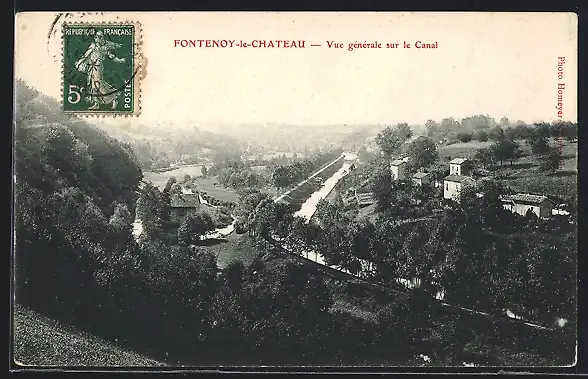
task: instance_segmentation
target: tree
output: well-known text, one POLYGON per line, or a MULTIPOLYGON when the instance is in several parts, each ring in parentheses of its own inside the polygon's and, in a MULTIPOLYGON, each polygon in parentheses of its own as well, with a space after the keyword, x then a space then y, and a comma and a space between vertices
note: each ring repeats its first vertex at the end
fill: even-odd
POLYGON ((526 143, 530 145, 533 154, 537 155, 538 156, 543 156, 549 153, 550 151, 550 147, 546 137, 536 135, 534 138, 529 138, 526 143))
POLYGON ((489 136, 488 137, 488 132, 484 130, 480 130, 476 131, 473 138, 481 142, 484 142, 488 140, 489 136))
POLYGON ((472 133, 466 132, 462 132, 458 133, 457 136, 456 136, 460 142, 470 142, 473 138, 472 133))
POLYGON ((171 187, 169 191, 169 195, 178 194, 182 193, 182 185, 181 185, 178 183, 174 183, 171 187))
POLYGON ((477 161, 484 167, 482 168, 487 168, 493 165, 495 161, 495 155, 493 149, 489 148, 484 148, 476 151, 474 158, 477 161))
POLYGON ((488 135, 489 135, 489 138, 495 141, 499 141, 505 138, 505 134, 503 129, 499 126, 494 127, 496 128, 491 129, 488 135))
POLYGON ((443 162, 438 161, 432 165, 428 168, 429 175, 430 175, 432 180, 437 181, 442 181, 445 177, 449 175, 450 170, 449 169, 449 165, 443 162))
POLYGON ((202 165, 201 168, 201 173, 204 178, 206 178, 208 173, 208 170, 206 166, 202 165))
POLYGON ((511 127, 511 124, 508 118, 506 117, 502 117, 499 122, 499 126, 504 129, 507 129, 511 127))
POLYGON ((394 127, 387 127, 378 133, 375 140, 376 143, 384 153, 388 156, 392 156, 402 145, 405 141, 411 138, 413 134, 411 129, 409 125, 405 123, 401 123, 394 127))
POLYGON ((165 186, 163 191, 164 193, 169 192, 173 185, 177 183, 177 180, 175 176, 173 176, 169 178, 168 179, 165 186))
POLYGON ((162 216, 164 205, 164 199, 162 193, 150 182, 145 185, 142 191, 137 202, 137 214, 143 225, 143 233, 148 238, 156 238, 161 236, 163 223, 162 216))
POLYGON ((118 203, 116 206, 112 216, 109 221, 109 225, 122 235, 126 234, 130 236, 131 229, 132 217, 130 213, 125 204, 118 203))
POLYGON ((426 135, 429 137, 433 137, 437 136, 440 130, 440 125, 434 121, 433 120, 429 120, 425 123, 426 135))
POLYGON ((504 135, 506 139, 515 140, 519 137, 515 128, 510 127, 505 129, 504 130, 504 135))
POLYGON ((209 214, 205 212, 193 213, 187 214, 181 222, 178 231, 178 240, 182 243, 188 245, 195 244, 200 241, 200 237, 210 231, 214 230, 214 222, 209 214))
POLYGON ((501 166, 505 160, 510 161, 512 166, 513 161, 521 157, 522 153, 520 146, 517 142, 504 138, 496 141, 491 147, 495 159, 499 161, 501 166))
POLYGON ((396 126, 396 133, 399 137, 399 138, 403 140, 407 140, 411 138, 413 134, 411 127, 406 123, 401 123, 396 126))
POLYGON ((420 136, 410 143, 408 148, 409 164, 413 170, 425 169, 435 162, 439 157, 435 142, 430 137, 420 136))
POLYGON ((560 167, 563 157, 561 151, 557 148, 551 148, 547 155, 544 157, 540 166, 541 170, 546 171, 555 172, 560 167))
POLYGON ((565 122, 563 128, 563 135, 567 141, 572 141, 577 139, 577 123, 565 122))
POLYGON ((275 187, 282 189, 287 187, 293 183, 290 170, 285 166, 279 166, 274 169, 272 176, 272 181, 275 187))
POLYGON ((480 210, 481 220, 482 224, 489 227, 497 227, 503 225, 502 221, 507 212, 503 207, 501 198, 507 191, 507 190, 502 182, 493 180, 486 181, 483 181, 479 186, 478 191, 484 195, 479 200, 478 205, 480 210))
POLYGON ((176 178, 172 176, 168 180, 162 192, 162 201, 161 218, 164 224, 169 221, 170 213, 171 191, 173 187, 177 184, 176 178))
POLYGON ((540 137, 547 138, 551 137, 551 127, 549 123, 543 122, 539 122, 541 123, 535 123, 534 126, 534 133, 535 135, 540 137))
POLYGON ((487 130, 496 125, 496 121, 492 118, 488 116, 484 115, 478 115, 470 117, 464 117, 460 123, 464 130, 472 130, 476 131, 481 130, 487 130))
POLYGON ((522 121, 518 121, 515 127, 515 131, 518 139, 526 139, 534 135, 534 129, 523 122, 522 121))
POLYGON ((379 211, 383 211, 389 208, 392 198, 391 190, 392 184, 392 175, 389 168, 386 166, 381 166, 377 171, 372 181, 372 190, 377 201, 377 208, 379 211))
POLYGON ((453 135, 460 131, 461 129, 461 125, 458 121, 451 117, 450 118, 446 118, 441 121, 441 129, 445 136, 446 135, 453 135))

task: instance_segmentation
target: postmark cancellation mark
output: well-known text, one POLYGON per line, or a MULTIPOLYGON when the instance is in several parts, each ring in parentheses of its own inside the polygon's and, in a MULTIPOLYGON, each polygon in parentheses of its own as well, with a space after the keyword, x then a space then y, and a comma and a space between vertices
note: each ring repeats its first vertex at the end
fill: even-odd
POLYGON ((64 113, 93 116, 120 115, 134 116, 140 114, 140 84, 141 74, 140 41, 141 33, 140 24, 132 22, 126 23, 87 23, 63 24, 62 32, 62 108, 64 113))

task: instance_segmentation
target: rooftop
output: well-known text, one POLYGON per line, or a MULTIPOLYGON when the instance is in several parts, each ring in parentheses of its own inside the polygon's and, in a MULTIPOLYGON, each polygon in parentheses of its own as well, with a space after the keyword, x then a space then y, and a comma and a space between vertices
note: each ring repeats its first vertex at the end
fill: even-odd
POLYGON ((418 172, 414 174, 413 177, 414 178, 418 179, 423 178, 429 175, 428 173, 422 172, 418 172))
POLYGON ((503 199, 507 201, 511 201, 520 203, 539 204, 543 203, 545 201, 551 201, 548 197, 540 195, 536 195, 519 193, 520 194, 517 194, 506 196, 503 199))
POLYGON ((455 158, 449 162, 451 163, 449 164, 461 164, 467 161, 469 159, 463 158, 455 158))
POLYGON ((392 160, 391 165, 395 166, 398 166, 402 164, 406 163, 406 161, 402 159, 397 159, 393 161, 392 160))
POLYGON ((460 183, 469 182, 474 183, 475 181, 474 179, 468 176, 458 175, 450 175, 444 178, 445 181, 448 181, 460 183))
POLYGON ((171 196, 170 203, 170 208, 194 208, 198 207, 200 203, 199 196, 197 193, 182 193, 178 194, 174 194, 171 196))

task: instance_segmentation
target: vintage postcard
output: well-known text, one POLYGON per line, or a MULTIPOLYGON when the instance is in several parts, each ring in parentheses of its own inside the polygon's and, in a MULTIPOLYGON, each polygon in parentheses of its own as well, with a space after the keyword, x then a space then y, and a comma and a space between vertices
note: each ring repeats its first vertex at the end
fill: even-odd
POLYGON ((28 12, 16 14, 14 102, 14 285, 12 353, 13 369, 94 367, 199 368, 320 367, 413 367, 418 370, 434 367, 488 369, 575 366, 577 358, 577 155, 578 21, 575 13, 265 12, 116 12, 60 13, 28 12))

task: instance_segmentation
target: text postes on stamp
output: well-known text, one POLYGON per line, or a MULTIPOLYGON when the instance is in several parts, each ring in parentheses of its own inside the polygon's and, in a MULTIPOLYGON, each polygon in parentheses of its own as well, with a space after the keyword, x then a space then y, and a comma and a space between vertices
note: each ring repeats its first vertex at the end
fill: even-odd
POLYGON ((140 61, 138 52, 140 32, 138 24, 132 23, 101 23, 91 24, 64 24, 62 30, 63 48, 62 55, 63 71, 62 96, 63 112, 84 115, 138 115, 140 108, 140 61))

